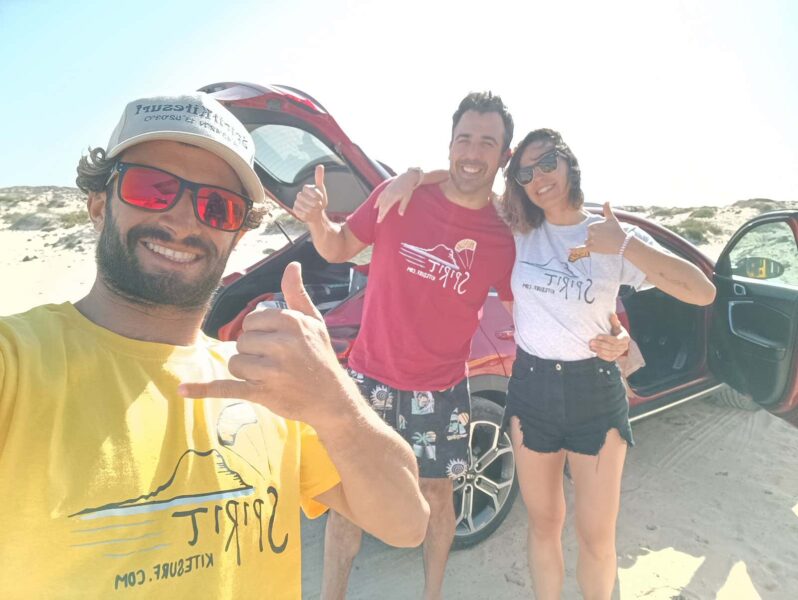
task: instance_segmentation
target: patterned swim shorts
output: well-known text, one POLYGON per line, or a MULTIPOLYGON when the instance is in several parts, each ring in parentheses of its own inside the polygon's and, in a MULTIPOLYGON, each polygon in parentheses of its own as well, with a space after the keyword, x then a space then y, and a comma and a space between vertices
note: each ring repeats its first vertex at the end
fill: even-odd
POLYGON ((417 458, 420 476, 426 478, 455 478, 464 474, 467 467, 471 403, 467 377, 449 389, 438 391, 409 391, 397 389, 349 369, 349 373, 372 408, 395 430, 410 444, 417 458))

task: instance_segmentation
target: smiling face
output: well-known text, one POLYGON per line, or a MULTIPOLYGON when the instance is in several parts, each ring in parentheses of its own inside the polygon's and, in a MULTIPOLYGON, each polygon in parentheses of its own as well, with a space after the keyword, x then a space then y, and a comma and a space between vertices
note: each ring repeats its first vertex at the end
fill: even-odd
POLYGON ((466 195, 486 195, 490 193, 497 172, 507 158, 507 153, 503 150, 504 124, 501 116, 495 112, 480 113, 469 109, 462 116, 453 131, 449 154, 451 182, 459 193, 466 195))
MULTIPOLYGON (((90 215, 101 233, 96 252, 99 276, 109 289, 126 299, 137 303, 195 309, 205 305, 218 285, 230 253, 243 232, 230 233, 214 229, 200 223, 195 216, 191 192, 186 190, 170 210, 160 213, 150 212, 127 205, 117 197, 117 180, 113 180, 111 197, 106 198, 104 193, 92 194, 89 201, 90 215)), ((230 166, 215 154, 196 147, 169 141, 154 141, 139 144, 124 152, 120 160, 163 169, 188 180, 243 192, 240 180, 230 166)))
MULTIPOLYGON (((553 211, 576 210, 568 201, 570 189, 568 173, 569 168, 566 159, 558 154, 557 159, 557 168, 547 173, 537 166, 533 170, 534 175, 532 181, 523 186, 524 190, 531 201, 546 213, 553 211)), ((554 144, 548 140, 537 140, 532 142, 524 149, 519 162, 520 169, 537 164, 540 159, 546 157, 554 150, 554 144)))

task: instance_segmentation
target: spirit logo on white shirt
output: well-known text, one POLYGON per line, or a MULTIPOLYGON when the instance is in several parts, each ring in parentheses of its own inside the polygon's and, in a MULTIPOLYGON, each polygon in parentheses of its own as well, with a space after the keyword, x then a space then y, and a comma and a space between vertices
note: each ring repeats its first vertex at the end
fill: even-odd
POLYGON ((593 283, 593 279, 584 277, 581 273, 575 272, 569 264, 553 258, 543 264, 539 264, 526 261, 518 261, 522 264, 528 265, 540 271, 535 274, 535 282, 523 282, 522 287, 536 292, 558 296, 565 300, 581 300, 590 305, 596 300, 590 293, 593 283))

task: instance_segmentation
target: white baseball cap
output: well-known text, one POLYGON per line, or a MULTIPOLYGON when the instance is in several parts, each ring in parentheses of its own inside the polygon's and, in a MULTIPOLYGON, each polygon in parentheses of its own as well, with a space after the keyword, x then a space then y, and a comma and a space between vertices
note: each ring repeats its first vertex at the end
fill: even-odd
POLYGON ((256 203, 265 202, 265 194, 261 183, 254 169, 254 141, 249 133, 230 111, 209 95, 201 91, 178 96, 163 96, 134 100, 127 105, 108 143, 106 157, 112 158, 132 146, 146 141, 161 140, 181 142, 205 149, 220 157, 232 167, 239 177, 250 199, 256 203))

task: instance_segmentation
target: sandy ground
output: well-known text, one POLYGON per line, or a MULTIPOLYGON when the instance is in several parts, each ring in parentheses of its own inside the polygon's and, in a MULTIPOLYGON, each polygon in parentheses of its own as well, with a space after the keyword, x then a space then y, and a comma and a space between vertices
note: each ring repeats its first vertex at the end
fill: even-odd
MULTIPOLYGON (((717 406, 712 401, 698 400, 635 424, 634 431, 637 444, 629 453, 622 486, 622 504, 618 532, 619 584, 615 598, 657 600, 757 599, 794 600, 798 592, 798 430, 762 411, 751 412, 717 406)), ((505 522, 491 538, 473 548, 453 553, 448 564, 444 598, 517 600, 533 598, 526 563, 526 514, 520 496, 505 522)), ((368 537, 355 564, 350 585, 350 599, 401 600, 420 597, 423 575, 420 551, 394 549, 368 537)), ((303 580, 304 598, 319 598, 323 540, 323 520, 307 522, 303 532, 304 545, 303 580)), ((564 537, 566 580, 563 598, 580 598, 575 579, 576 541, 572 519, 568 517, 564 537)), ((569 514, 573 508, 573 487, 565 483, 569 514)))
MULTIPOLYGON (((623 482, 623 501, 618 535, 619 579, 617 598, 657 600, 702 599, 798 599, 798 430, 762 411, 748 412, 725 408, 701 399, 640 422, 634 427, 638 445, 630 452, 623 482)), ((5 284, 0 294, 0 314, 11 314, 42 303, 78 299, 89 291, 94 278, 93 236, 87 224, 59 227, 58 215, 81 209, 82 200, 51 195, 37 204, 22 202, 0 204, 0 276, 5 284), (48 215, 48 225, 20 221, 20 212, 48 215)), ((449 561, 445 598, 531 599, 532 595, 525 557, 526 518, 520 497, 503 525, 489 540, 471 549, 454 553, 449 561)), ((352 577, 351 599, 418 599, 423 575, 419 550, 395 550, 367 538, 352 577)), ((318 598, 322 555, 323 519, 305 524, 303 576, 306 598, 318 598)), ((230 261, 227 272, 244 269, 284 243, 281 233, 248 233, 230 261)), ((564 537, 567 569, 564 599, 579 598, 575 582, 576 544, 573 523, 569 518, 564 537)), ((722 245, 717 242, 705 252, 716 255, 722 245)), ((570 509, 572 505, 572 487, 566 482, 570 509)))

